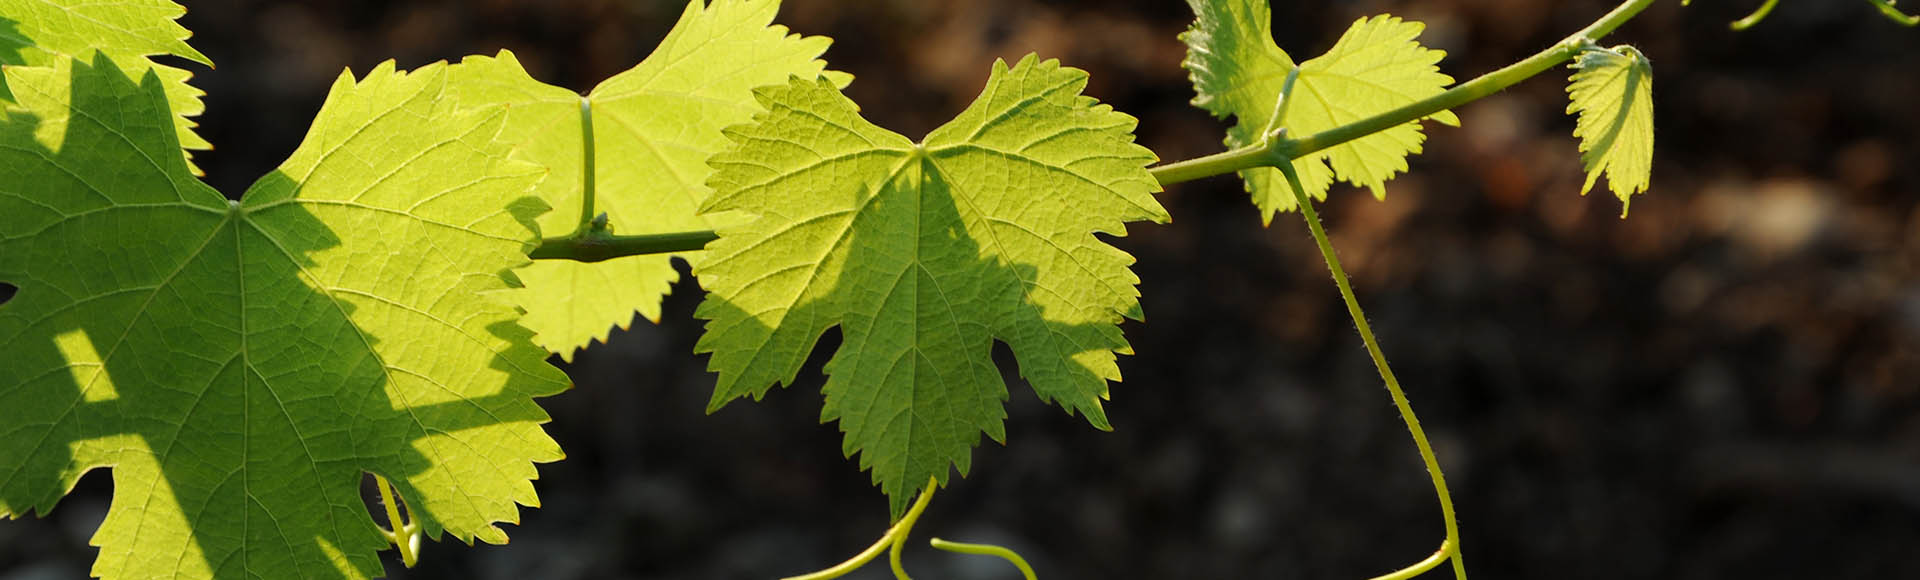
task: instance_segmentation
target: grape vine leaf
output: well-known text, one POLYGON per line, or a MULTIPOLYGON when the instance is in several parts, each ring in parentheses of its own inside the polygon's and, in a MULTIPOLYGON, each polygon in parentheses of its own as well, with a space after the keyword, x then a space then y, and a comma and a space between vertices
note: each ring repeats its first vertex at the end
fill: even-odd
POLYGON ((1094 237, 1095 232, 1124 237, 1126 221, 1171 219, 1151 194, 1160 188, 1145 168, 1157 158, 1131 140, 1136 120, 1082 95, 1087 73, 1030 55, 1011 67, 997 60, 983 93, 969 108, 917 144, 860 118, 857 106, 825 80, 799 80, 755 92, 770 111, 726 132, 737 146, 713 157, 712 194, 702 211, 742 211, 757 217, 749 225, 722 229, 697 272, 710 293, 695 315, 710 322, 695 351, 712 354, 709 368, 720 373, 709 411, 745 395, 760 399, 775 384, 791 384, 815 342, 830 327, 839 325, 843 342, 828 365, 822 421, 839 420, 847 456, 855 454, 889 498, 895 517, 932 476, 946 483, 951 465, 965 475, 981 432, 1003 443, 1006 387, 990 355, 994 339, 1008 343, 1036 394, 1109 430, 1101 403, 1119 374, 1114 355, 1132 353, 1117 324, 1140 315, 1131 256, 1094 237))
POLYGON ((1604 171, 1611 191, 1622 201, 1622 218, 1626 217, 1631 195, 1645 192, 1650 181, 1654 142, 1654 127, 1651 94, 1651 64, 1643 54, 1631 46, 1622 45, 1610 49, 1594 47, 1582 52, 1569 67, 1575 69, 1568 88, 1570 103, 1565 112, 1578 115, 1573 135, 1581 140, 1579 148, 1587 175, 1581 194, 1586 195, 1604 171))
MULTIPOLYGON (((604 211, 621 235, 704 230, 737 222, 737 216, 695 214, 708 192, 706 158, 727 146, 723 128, 748 121, 757 109, 751 89, 785 82, 791 74, 809 78, 825 74, 843 86, 852 78, 844 73, 824 72, 825 63, 818 59, 831 40, 788 34, 784 27, 771 24, 780 2, 772 0, 694 0, 654 53, 635 67, 603 81, 584 98, 591 105, 596 156, 596 212, 604 211)), ((611 327, 628 328, 637 311, 651 321, 659 320, 661 299, 678 276, 670 262, 672 255, 696 263, 703 251, 668 255, 630 256, 593 264, 553 259, 534 262, 516 272, 525 285, 509 294, 527 313, 520 322, 535 331, 535 342, 566 359, 595 340, 605 341, 611 327)), ((503 51, 496 57, 469 57, 456 68, 453 86, 463 102, 509 104, 509 113, 501 139, 516 145, 513 157, 547 166, 550 172, 537 194, 558 209, 538 220, 545 236, 565 236, 578 225, 582 200, 583 96, 533 79, 511 53, 503 51)))
MULTIPOLYGON (((183 69, 154 63, 147 56, 171 55, 212 67, 213 61, 184 42, 191 34, 174 21, 187 11, 171 0, 122 0, 114 2, 82 2, 74 0, 0 0, 0 66, 46 66, 72 57, 86 62, 89 54, 96 51, 108 54, 133 77, 149 69, 157 73, 169 98, 179 141, 185 150, 207 150, 212 146, 192 130, 197 124, 190 118, 203 113, 202 92, 187 83, 193 74, 183 69)), ((0 100, 13 101, 6 81, 0 79, 0 100)))
POLYGON ((404 73, 385 63, 356 82, 349 73, 337 80, 305 141, 286 162, 232 203, 192 176, 180 154, 161 78, 151 68, 132 80, 107 56, 4 70, 17 99, 0 118, 0 279, 19 287, 0 313, 0 518, 47 512, 91 469, 110 468, 115 498, 92 542, 101 548, 92 573, 103 578, 374 577, 383 571, 375 552, 386 545, 358 492, 366 472, 392 479, 425 534, 504 542, 496 522, 517 522, 517 505, 537 506, 534 463, 559 460, 562 452, 540 427, 547 417, 531 399, 563 391, 569 384, 514 322, 518 310, 494 296, 508 287, 504 272, 527 261, 532 215, 546 206, 526 195, 541 176, 539 167, 507 159, 508 146, 494 141, 504 110, 459 108, 444 95, 445 65, 404 73))
MULTIPOLYGON (((1220 118, 1236 117, 1236 125, 1230 128, 1225 143, 1234 149, 1259 142, 1269 128, 1285 127, 1293 137, 1307 136, 1379 114, 1439 93, 1453 80, 1434 66, 1446 53, 1419 45, 1416 40, 1425 25, 1384 14, 1355 21, 1327 53, 1297 65, 1299 74, 1281 120, 1272 119, 1287 76, 1297 67, 1293 59, 1273 41, 1269 6, 1266 0, 1188 0, 1197 20, 1180 38, 1189 46, 1184 64, 1197 91, 1192 103, 1220 118)), ((1293 161, 1307 194, 1322 201, 1335 178, 1371 190, 1376 197, 1384 197, 1384 183, 1407 168, 1406 156, 1421 152, 1424 138, 1419 122, 1409 123, 1317 152, 1293 161)), ((1293 210, 1296 202, 1280 171, 1264 167, 1241 171, 1246 187, 1268 224, 1277 212, 1293 210)), ((1459 119, 1445 110, 1428 118, 1456 127, 1459 119)))

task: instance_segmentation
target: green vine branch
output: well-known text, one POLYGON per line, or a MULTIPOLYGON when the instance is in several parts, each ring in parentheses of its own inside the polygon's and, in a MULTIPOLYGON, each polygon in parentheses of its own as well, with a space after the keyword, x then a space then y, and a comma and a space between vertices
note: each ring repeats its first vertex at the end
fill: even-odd
POLYGON ((1640 13, 1655 0, 1628 0, 1588 26, 1546 49, 1514 64, 1483 75, 1438 94, 1383 113, 1318 133, 1298 138, 1269 138, 1241 148, 1193 159, 1157 166, 1150 170, 1162 186, 1261 167, 1279 167, 1283 159, 1297 159, 1313 153, 1463 105, 1496 93, 1569 60, 1640 13))
MULTIPOLYGON (((1429 441, 1373 333, 1315 209, 1301 185, 1291 161, 1337 145, 1467 104, 1498 92, 1571 59, 1643 11, 1653 0, 1626 0, 1592 24, 1539 53, 1425 99, 1374 116, 1311 135, 1292 139, 1280 124, 1285 105, 1285 90, 1277 106, 1274 124, 1259 141, 1246 147, 1150 168, 1151 175, 1163 186, 1260 167, 1275 167, 1283 173, 1360 336, 1411 435, 1434 486, 1444 522, 1445 539, 1434 555, 1375 580, 1410 579, 1450 560, 1457 579, 1466 579, 1455 512, 1443 473, 1429 441)), ((563 259, 591 262, 626 256, 699 250, 718 236, 710 230, 636 236, 614 236, 605 222, 591 217, 593 211, 592 132, 588 123, 585 133, 585 164, 583 221, 580 229, 565 238, 545 240, 528 255, 534 259, 563 259)), ((905 540, 938 486, 932 481, 903 517, 870 547, 839 565, 786 580, 823 580, 837 578, 867 564, 886 550, 895 577, 910 580, 899 561, 905 540)), ((1019 556, 1001 547, 957 543, 935 539, 932 544, 939 549, 1007 558, 1030 580, 1033 572, 1019 556)), ((583 122, 590 123, 590 107, 582 100, 583 122)))
MULTIPOLYGON (((1655 0, 1627 0, 1585 28, 1549 48, 1516 63, 1481 76, 1436 95, 1390 111, 1299 139, 1276 134, 1249 146, 1192 159, 1158 165, 1148 170, 1164 186, 1261 167, 1278 167, 1284 159, 1299 158, 1377 132, 1452 109, 1496 93, 1570 59, 1639 14, 1655 0)), ((695 231, 637 236, 613 236, 594 217, 593 143, 590 104, 582 99, 584 163, 582 223, 579 229, 566 237, 543 240, 528 256, 533 259, 554 259, 590 262, 630 256, 699 250, 718 236, 711 231, 695 231)))
POLYGON ((531 259, 568 260, 583 262, 595 262, 630 256, 683 252, 700 250, 719 237, 713 230, 706 230, 638 235, 613 235, 604 227, 588 229, 582 233, 562 238, 545 240, 527 254, 531 259))

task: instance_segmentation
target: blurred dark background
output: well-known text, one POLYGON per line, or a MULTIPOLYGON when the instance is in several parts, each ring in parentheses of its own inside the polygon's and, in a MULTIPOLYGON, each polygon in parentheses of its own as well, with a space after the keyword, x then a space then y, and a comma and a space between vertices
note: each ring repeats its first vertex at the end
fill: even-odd
MULTIPOLYGON (((1653 60, 1659 145, 1652 188, 1624 222, 1607 192, 1578 196, 1582 175, 1560 69, 1459 110, 1464 129, 1438 128, 1384 201, 1338 186, 1324 218, 1453 484, 1469 566, 1476 578, 1920 578, 1920 308, 1920 30, 1892 25, 1862 1, 1792 1, 1744 34, 1725 28, 1757 2, 1700 1, 1659 3, 1604 42, 1636 44, 1653 60)), ((1126 327, 1139 356, 1123 358, 1106 434, 1040 403, 1010 371, 1009 444, 979 447, 971 475, 941 492, 919 526, 906 565, 921 578, 1017 578, 1002 561, 931 551, 925 537, 1005 543, 1026 555, 1045 578, 1363 578, 1428 556, 1443 536, 1430 485, 1299 218, 1288 213, 1264 230, 1234 178, 1178 185, 1162 196, 1175 222, 1136 227, 1116 244, 1137 256, 1147 322, 1126 327)), ((797 386, 705 416, 712 377, 695 355, 697 285, 681 283, 658 327, 642 321, 569 365, 577 389, 544 402, 569 460, 542 468, 540 510, 526 510, 509 546, 428 545, 418 569, 388 565, 395 578, 767 578, 824 568, 863 549, 887 527, 885 499, 840 451, 836 426, 817 423, 827 339, 797 386)), ((682 1, 558 0, 267 2, 187 1, 192 43, 219 65, 194 79, 209 94, 200 129, 218 148, 195 156, 213 184, 234 196, 295 148, 334 75, 395 58, 403 68, 509 47, 541 80, 582 90, 644 58, 682 10, 682 1)), ((1037 52, 1093 73, 1088 93, 1140 118, 1139 140, 1170 161, 1217 152, 1224 125, 1192 107, 1177 36, 1191 16, 1182 1, 982 0, 968 2, 787 0, 779 20, 801 33, 835 37, 829 63, 858 77, 849 92, 873 121, 916 138, 956 113, 977 93, 992 60, 1037 52)), ((1600 16, 1612 3, 1590 0, 1276 1, 1275 34, 1297 59, 1323 52, 1354 18, 1386 11, 1428 23, 1423 42, 1449 52, 1441 68, 1462 81, 1533 53, 1600 16)), ((97 470, 47 519, 0 522, 0 580, 82 578, 94 554, 85 542, 106 511, 110 478, 97 470)), ((854 578, 888 578, 881 563, 854 578)))

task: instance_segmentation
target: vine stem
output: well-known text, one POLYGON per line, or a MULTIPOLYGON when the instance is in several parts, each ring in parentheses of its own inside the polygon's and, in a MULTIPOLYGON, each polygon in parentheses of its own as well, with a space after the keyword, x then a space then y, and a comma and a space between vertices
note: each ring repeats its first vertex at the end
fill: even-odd
POLYGON ((1406 578, 1437 565, 1440 559, 1451 559, 1457 580, 1465 580, 1466 574, 1461 551, 1455 512, 1442 470, 1420 423, 1380 347, 1312 203, 1306 194, 1291 163, 1282 163, 1277 166, 1286 178, 1301 211, 1360 336, 1413 439, 1431 478, 1443 516, 1446 539, 1435 556, 1383 578, 1406 578))
POLYGON ((601 230, 555 239, 546 239, 527 254, 532 259, 560 259, 584 262, 595 262, 629 256, 683 252, 700 250, 719 237, 713 230, 703 230, 640 235, 613 235, 601 230))
MULTIPOLYGON (((1285 131, 1274 129, 1254 144, 1215 154, 1148 168, 1151 174, 1163 186, 1260 167, 1275 167, 1283 173, 1361 338, 1416 445, 1432 481, 1443 516, 1446 538, 1432 557, 1374 580, 1400 580, 1412 578, 1450 560, 1457 580, 1466 580, 1455 512, 1445 478, 1430 443, 1374 335, 1312 203, 1306 195, 1291 164, 1292 160, 1489 96, 1571 59, 1642 12, 1655 0, 1626 0, 1590 25, 1526 59, 1485 74, 1430 97, 1357 121, 1300 138, 1287 138, 1285 131)), ((581 99, 584 150, 583 205, 579 229, 565 238, 545 240, 528 254, 532 259, 563 259, 590 262, 625 256, 699 250, 718 237, 714 231, 694 231, 638 236, 614 236, 594 223, 593 142, 590 101, 581 99)), ((867 549, 835 567, 785 580, 824 580, 839 577, 870 562, 885 550, 896 579, 910 580, 899 562, 905 539, 937 488, 937 481, 931 481, 904 517, 867 549)), ((1032 572, 1016 554, 997 548, 933 540, 935 547, 961 552, 990 554, 1010 559, 1030 580, 1032 572)), ((1291 70, 1289 81, 1300 71, 1291 70)))
MULTIPOLYGON (((1295 159, 1483 98, 1507 88, 1571 58, 1643 11, 1655 0, 1627 0, 1585 28, 1529 58, 1481 76, 1426 99, 1335 128, 1300 138, 1270 139, 1228 151, 1151 167, 1148 172, 1163 186, 1260 167, 1277 167, 1286 159, 1295 159)), ((580 227, 567 237, 544 239, 528 256, 533 259, 559 259, 590 262, 627 256, 699 250, 718 236, 711 231, 693 231, 643 236, 613 236, 593 226, 594 215, 593 144, 590 103, 583 97, 582 106, 585 177, 582 183, 584 200, 580 227)))
POLYGON ((911 580, 904 570, 900 559, 906 539, 920 516, 925 510, 938 487, 937 478, 930 478, 927 487, 903 517, 885 532, 879 540, 855 556, 835 566, 812 573, 784 578, 783 580, 827 580, 840 577, 861 567, 878 557, 881 552, 889 551, 889 564, 898 580, 911 580))

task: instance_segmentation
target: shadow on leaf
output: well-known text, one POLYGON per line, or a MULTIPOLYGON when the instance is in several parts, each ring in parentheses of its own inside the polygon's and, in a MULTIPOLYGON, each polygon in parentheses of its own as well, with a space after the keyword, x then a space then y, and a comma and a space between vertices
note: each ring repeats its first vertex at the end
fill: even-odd
MULTIPOLYGON (((782 283, 807 285, 791 308, 744 307, 713 291, 695 314, 709 322, 699 350, 714 353, 708 369, 722 373, 710 411, 744 395, 759 399, 775 384, 790 385, 821 336, 830 328, 840 328, 842 343, 828 364, 821 421, 838 421, 844 436, 842 453, 859 461, 888 496, 895 518, 931 477, 945 484, 953 467, 965 476, 981 432, 1004 444, 1007 388, 992 353, 996 341, 1006 344, 1039 398, 1085 416, 1096 428, 1110 429, 1100 402, 1108 397, 1108 379, 1119 380, 1113 356, 1132 352, 1117 324, 1124 318, 1140 318, 1137 302, 1125 312, 1085 305, 1067 306, 1042 283, 1041 268, 1083 268, 1072 251, 1036 254, 981 246, 1028 229, 971 205, 964 211, 954 201, 975 199, 967 187, 989 187, 945 172, 938 154, 907 160, 876 192, 835 182, 831 196, 849 195, 855 208, 844 227, 825 219, 767 218, 727 234, 751 237, 750 232, 780 232, 751 244, 777 245, 788 235, 802 245, 832 238, 832 251, 802 279, 782 283)), ((1027 188, 1033 193, 1028 212, 1077 211, 1066 197, 1027 188)), ((776 259, 760 266, 749 286, 772 281, 792 268, 776 259)), ((1131 259, 1115 251, 1097 258, 1130 264, 1131 259)), ((1088 292, 1135 292, 1130 283, 1125 288, 1103 287, 1088 292)), ((1089 233, 1085 241, 1105 247, 1089 233)))
MULTIPOLYGON (((458 248, 422 247, 436 239, 409 236, 422 225, 380 212, 316 214, 305 203, 265 203, 239 210, 192 176, 184 162, 160 81, 150 72, 136 84, 105 56, 54 68, 11 68, 6 76, 22 106, 8 109, 0 138, 0 278, 20 288, 0 313, 0 504, 0 517, 47 513, 84 473, 104 466, 113 472, 114 502, 92 542, 102 548, 92 573, 107 578, 159 573, 218 578, 275 577, 296 569, 309 576, 379 576, 384 572, 375 552, 386 547, 357 491, 364 472, 391 478, 430 538, 458 524, 463 540, 506 541, 494 521, 516 521, 514 502, 534 506, 532 462, 556 461, 562 454, 538 426, 548 419, 531 398, 556 394, 568 385, 500 305, 462 320, 442 320, 439 302, 474 297, 454 292, 501 285, 458 270, 458 248), (440 353, 491 351, 484 365, 440 353), (382 294, 355 287, 366 279, 394 285, 382 294), (345 247, 333 225, 358 228, 345 247), (368 229, 392 231, 392 239, 361 235, 368 229)), ((249 189, 248 199, 265 192, 299 193, 306 184, 277 170, 249 189)), ((523 224, 530 208, 518 202, 506 211, 523 224)))

